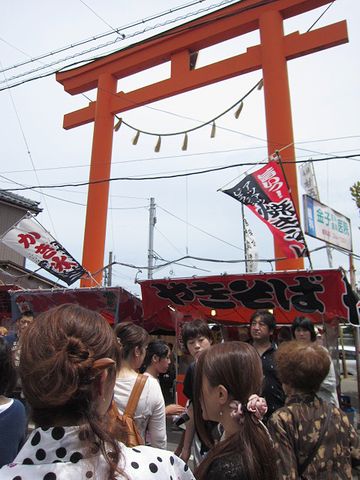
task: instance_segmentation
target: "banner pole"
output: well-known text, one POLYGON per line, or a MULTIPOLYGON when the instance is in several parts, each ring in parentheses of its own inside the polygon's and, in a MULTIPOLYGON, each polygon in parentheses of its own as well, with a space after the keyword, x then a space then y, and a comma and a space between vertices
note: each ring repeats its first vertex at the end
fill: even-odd
POLYGON ((245 264, 245 270, 247 274, 248 272, 248 262, 247 257, 248 259, 247 244, 246 237, 245 220, 244 205, 242 202, 241 205, 242 220, 243 228, 243 238, 244 246, 245 264))
POLYGON ((300 220, 299 214, 295 206, 295 205, 292 194, 291 188, 289 185, 283 165, 282 160, 280 154, 278 150, 275 151, 276 158, 278 161, 280 166, 289 192, 290 198, 294 206, 294 208, 297 220, 302 234, 305 247, 306 248, 307 256, 310 265, 310 269, 313 270, 313 267, 309 249, 308 248, 304 232, 303 231, 300 220))

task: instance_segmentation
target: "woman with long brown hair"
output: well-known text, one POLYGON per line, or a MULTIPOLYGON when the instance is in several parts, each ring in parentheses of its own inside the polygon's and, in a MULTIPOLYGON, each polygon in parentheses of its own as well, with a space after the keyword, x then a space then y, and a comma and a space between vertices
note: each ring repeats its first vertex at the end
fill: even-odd
MULTIPOLYGON (((140 367, 143 363, 145 357, 147 346, 150 340, 150 336, 142 327, 130 322, 125 322, 116 326, 115 330, 119 343, 122 355, 121 366, 117 374, 114 393, 114 399, 119 412, 123 414, 128 403, 130 395, 137 379, 140 367)), ((144 441, 147 433, 151 446, 165 449, 167 444, 165 406, 165 404, 159 383, 155 378, 148 376, 144 385, 135 410, 134 419, 141 437, 144 441)))
POLYGON ((176 478, 192 480, 193 476, 185 464, 169 452, 142 446, 132 449, 114 440, 109 432, 107 414, 112 400, 117 368, 120 364, 121 355, 118 343, 111 328, 99 313, 75 305, 61 305, 39 315, 30 326, 22 344, 20 363, 20 369, 24 394, 32 408, 32 419, 36 427, 12 463, 0 469, 0 479, 5 480, 15 479, 30 480, 69 480, 90 479, 111 480, 120 479, 143 480, 176 478))
POLYGON ((266 412, 266 405, 265 400, 257 396, 260 394, 263 378, 261 362, 259 355, 251 345, 241 342, 226 342, 212 346, 201 354, 198 360, 196 371, 194 402, 196 426, 202 440, 212 447, 207 455, 195 471, 195 477, 199 480, 272 480, 276 479, 275 460, 275 454, 272 443, 265 426, 261 423, 261 418, 266 412), (223 429, 222 439, 214 445, 206 429, 204 419, 219 422, 223 429))

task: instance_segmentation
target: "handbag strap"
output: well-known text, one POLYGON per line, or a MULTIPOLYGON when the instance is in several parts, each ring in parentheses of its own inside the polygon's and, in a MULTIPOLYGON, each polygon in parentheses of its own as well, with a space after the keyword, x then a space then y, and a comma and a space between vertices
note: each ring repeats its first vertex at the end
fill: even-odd
POLYGON ((300 465, 298 465, 298 474, 300 478, 306 469, 313 459, 317 452, 328 428, 332 414, 332 409, 330 405, 328 405, 328 410, 324 413, 326 414, 326 418, 321 430, 317 441, 310 451, 305 461, 300 465))
POLYGON ((129 398, 124 414, 132 418, 134 414, 138 404, 139 399, 145 384, 147 380, 147 375, 139 374, 138 374, 134 385, 129 398))

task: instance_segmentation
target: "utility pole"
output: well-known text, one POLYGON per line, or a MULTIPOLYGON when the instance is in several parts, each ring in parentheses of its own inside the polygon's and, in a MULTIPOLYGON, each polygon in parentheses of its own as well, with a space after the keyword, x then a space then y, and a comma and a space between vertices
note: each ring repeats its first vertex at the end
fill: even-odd
MULTIPOLYGON (((359 327, 353 326, 354 341, 355 347, 356 370, 357 372, 357 382, 358 404, 358 408, 360 405, 360 363, 359 350, 360 346, 359 331, 359 327)), ((356 286, 355 269, 353 259, 353 254, 352 250, 349 254, 350 281, 351 286, 354 292, 356 292, 356 286)))
POLYGON ((107 277, 107 285, 109 288, 112 284, 112 269, 113 257, 113 253, 111 250, 109 253, 109 263, 107 277))
POLYGON ((154 240, 154 228, 157 221, 156 218, 156 209, 155 200, 152 196, 150 199, 149 218, 149 233, 148 256, 148 279, 153 279, 154 254, 153 250, 154 240))

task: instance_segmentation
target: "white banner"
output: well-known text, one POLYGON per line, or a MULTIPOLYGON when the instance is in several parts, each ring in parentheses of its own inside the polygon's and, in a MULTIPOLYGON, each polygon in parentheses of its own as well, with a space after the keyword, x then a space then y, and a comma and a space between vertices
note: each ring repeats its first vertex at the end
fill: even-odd
POLYGON ((256 248, 256 244, 253 232, 250 228, 249 223, 244 216, 243 222, 244 221, 245 240, 246 246, 245 244, 246 260, 246 272, 251 273, 256 273, 258 270, 258 253, 256 248))
MULTIPOLYGON (((313 162, 310 162, 301 164, 299 168, 301 184, 305 191, 307 195, 313 198, 318 201, 320 201, 319 191, 317 185, 316 177, 313 162)), ((332 251, 329 245, 327 245, 326 250, 328 259, 329 267, 332 268, 333 264, 332 251)))
POLYGON ((37 264, 42 268, 70 285, 80 278, 86 272, 82 267, 33 217, 30 215, 21 220, 5 233, 1 239, 3 243, 13 250, 37 264))
POLYGON ((319 195, 313 163, 311 162, 301 164, 299 168, 301 184, 305 191, 307 195, 319 201, 319 195))

